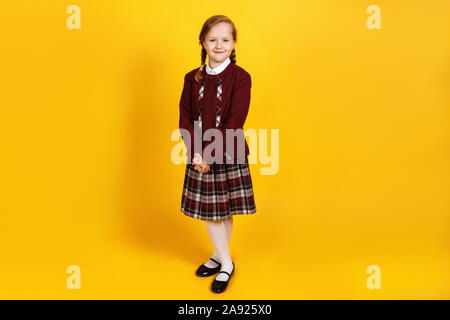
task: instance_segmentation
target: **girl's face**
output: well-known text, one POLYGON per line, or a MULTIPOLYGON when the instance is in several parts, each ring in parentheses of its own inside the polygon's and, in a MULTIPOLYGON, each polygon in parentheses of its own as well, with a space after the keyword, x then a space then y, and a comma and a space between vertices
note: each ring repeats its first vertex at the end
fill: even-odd
POLYGON ((213 68, 220 64, 224 61, 230 56, 232 51, 234 47, 235 42, 232 35, 232 29, 230 24, 225 22, 220 22, 210 29, 205 38, 203 45, 206 51, 209 58, 208 61, 210 67, 213 68))

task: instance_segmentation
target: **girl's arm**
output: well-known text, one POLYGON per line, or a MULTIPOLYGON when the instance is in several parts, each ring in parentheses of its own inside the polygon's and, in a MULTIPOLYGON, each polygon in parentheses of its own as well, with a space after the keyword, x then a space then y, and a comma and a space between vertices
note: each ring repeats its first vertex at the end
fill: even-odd
POLYGON ((183 89, 180 100, 179 105, 180 110, 179 125, 179 129, 184 129, 190 134, 187 137, 183 130, 180 130, 182 137, 187 149, 187 153, 188 159, 187 163, 191 163, 194 156, 194 151, 200 152, 200 150, 194 150, 194 143, 195 139, 201 139, 197 131, 198 130, 194 130, 194 121, 192 111, 191 85, 191 81, 188 77, 187 73, 184 78, 184 82, 183 89))

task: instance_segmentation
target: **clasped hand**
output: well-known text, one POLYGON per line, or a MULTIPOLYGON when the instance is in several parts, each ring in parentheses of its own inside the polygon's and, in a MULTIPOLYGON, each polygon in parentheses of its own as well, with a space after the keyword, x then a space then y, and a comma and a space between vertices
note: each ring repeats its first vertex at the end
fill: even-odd
POLYGON ((195 170, 196 170, 201 173, 204 173, 209 171, 210 169, 210 167, 204 160, 203 158, 202 164, 198 165, 198 164, 194 166, 195 170))
POLYGON ((210 167, 202 157, 198 154, 196 154, 195 158, 194 163, 197 163, 194 165, 194 169, 200 173, 204 173, 209 171, 210 169, 210 167))

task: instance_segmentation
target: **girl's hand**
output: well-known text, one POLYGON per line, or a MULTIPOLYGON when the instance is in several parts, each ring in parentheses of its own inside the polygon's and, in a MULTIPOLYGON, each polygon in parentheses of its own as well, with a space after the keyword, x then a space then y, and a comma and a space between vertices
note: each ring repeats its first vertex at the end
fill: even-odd
POLYGON ((198 171, 200 173, 204 173, 210 170, 209 166, 206 168, 202 168, 202 166, 200 165, 195 165, 194 167, 196 171, 198 171))
POLYGON ((203 173, 200 165, 196 165, 195 164, 194 169, 200 173, 203 173))
POLYGON ((195 165, 200 165, 202 162, 202 157, 199 153, 195 153, 193 159, 192 158, 192 163, 195 165))
POLYGON ((194 156, 193 160, 193 164, 195 164, 194 169, 199 172, 202 173, 208 172, 210 169, 209 165, 206 162, 201 156, 198 152, 194 156))
POLYGON ((210 170, 210 166, 208 165, 204 159, 202 159, 202 164, 200 165, 203 172, 202 173, 208 172, 210 170))
POLYGON ((201 164, 197 164, 194 166, 195 170, 199 172, 200 173, 204 173, 210 171, 210 166, 206 163, 204 159, 202 159, 202 163, 201 164))

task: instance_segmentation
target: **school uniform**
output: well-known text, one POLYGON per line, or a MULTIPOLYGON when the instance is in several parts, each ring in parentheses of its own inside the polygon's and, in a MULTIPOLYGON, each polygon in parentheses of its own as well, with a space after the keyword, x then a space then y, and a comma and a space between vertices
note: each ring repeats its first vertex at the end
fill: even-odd
POLYGON ((232 215, 241 214, 252 214, 256 212, 251 175, 248 162, 249 148, 242 131, 228 140, 226 129, 242 130, 249 110, 250 101, 251 79, 250 74, 242 68, 232 63, 229 58, 215 68, 210 68, 208 63, 202 71, 203 81, 198 83, 194 78, 197 68, 187 73, 184 78, 184 84, 180 102, 180 113, 179 126, 187 151, 188 160, 186 166, 181 205, 181 210, 185 215, 198 219, 208 221, 219 221, 227 219, 232 215), (209 148, 212 152, 206 152, 209 145, 215 141, 216 137, 212 137, 210 141, 201 141, 205 131, 212 128, 218 129, 222 134, 221 140, 222 150, 209 148), (195 170, 192 161, 195 153, 200 153, 210 167, 210 171, 202 174, 195 170), (208 160, 205 156, 210 153, 213 158, 208 160), (194 144, 196 138, 202 143, 194 144))

